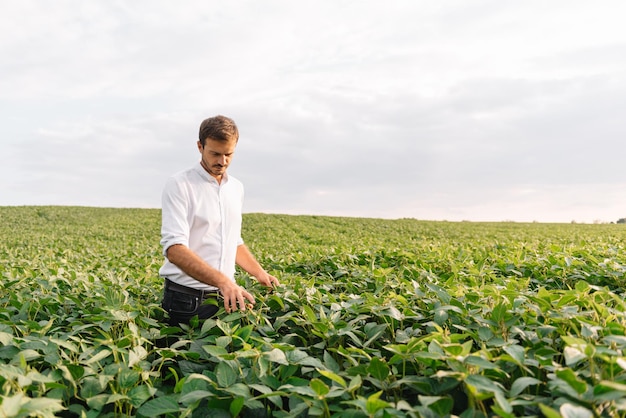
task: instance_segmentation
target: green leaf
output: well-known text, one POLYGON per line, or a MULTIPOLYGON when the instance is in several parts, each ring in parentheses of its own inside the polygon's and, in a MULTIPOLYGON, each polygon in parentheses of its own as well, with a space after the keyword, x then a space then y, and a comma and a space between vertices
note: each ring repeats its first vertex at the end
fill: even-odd
POLYGON ((500 366, 487 360, 479 356, 473 355, 468 355, 464 360, 464 364, 476 366, 484 370, 498 370, 500 366))
POLYGON ((578 293, 585 293, 590 287, 588 283, 586 281, 582 280, 578 280, 575 285, 575 288, 578 293))
POLYGON ((379 399, 382 394, 382 390, 371 395, 367 398, 366 405, 366 409, 369 414, 373 415, 377 412, 382 409, 390 406, 391 405, 387 402, 379 399))
POLYGON ((444 288, 441 287, 431 283, 426 283, 425 285, 432 291, 436 294, 439 299, 444 303, 447 304, 451 301, 451 297, 444 288))
POLYGON ((103 392, 105 388, 101 380, 93 376, 88 376, 82 380, 80 392, 81 396, 86 399, 91 398, 103 392))
POLYGON ((135 366, 137 364, 148 356, 148 351, 142 346, 134 346, 129 352, 129 359, 128 366, 131 367, 135 366))
POLYGON ((280 310, 284 310, 285 309, 285 305, 282 299, 276 295, 271 295, 267 300, 266 302, 269 307, 274 311, 280 310))
POLYGON ((238 329, 235 333, 235 335, 239 337, 242 341, 247 342, 252 331, 254 327, 253 325, 248 325, 238 329))
POLYGON ((309 305, 303 305, 302 308, 306 317, 308 321, 308 322, 312 324, 317 322, 317 317, 315 313, 309 305))
POLYGON ((0 406, 0 410, 3 414, 3 416, 10 417, 18 416, 20 409, 22 404, 29 400, 21 393, 17 393, 12 396, 2 396, 0 406))
POLYGON ((138 408, 157 392, 156 388, 143 384, 138 386, 134 387, 128 392, 128 396, 133 407, 138 408))
POLYGON ((350 382, 348 389, 349 392, 353 393, 361 387, 362 383, 362 379, 360 375, 356 375, 350 382))
POLYGON ((13 340, 13 335, 5 332, 0 332, 0 344, 2 344, 4 346, 8 346, 12 344, 13 340))
POLYGON ((494 335, 490 328, 486 327, 480 327, 478 330, 478 335, 481 341, 489 341, 492 337, 493 339, 494 335))
POLYGON ((184 405, 189 406, 195 403, 205 399, 211 398, 216 396, 215 393, 205 390, 192 390, 185 393, 180 397, 179 402, 184 405))
POLYGON ((435 310, 433 320, 436 324, 441 326, 442 325, 446 322, 448 318, 448 314, 446 310, 442 308, 438 308, 436 309, 435 310))
POLYGON ((103 393, 86 399, 86 403, 90 408, 98 411, 102 410, 107 403, 110 395, 105 393, 103 393))
POLYGON ((341 368, 337 362, 328 351, 324 350, 323 359, 324 364, 327 369, 333 371, 334 373, 338 373, 341 369, 341 368))
POLYGON ((82 366, 75 364, 68 364, 64 367, 66 367, 72 378, 75 381, 83 377, 83 376, 85 372, 85 368, 82 366))
POLYGON ((217 380, 218 385, 223 388, 231 386, 237 381, 238 374, 230 364, 230 363, 224 361, 217 364, 216 368, 215 373, 217 380))
POLYGON ((594 394, 600 394, 605 393, 611 391, 618 391, 626 395, 626 384, 616 382, 612 381, 603 381, 594 387, 594 394))
POLYGON ((301 350, 294 350, 286 351, 285 355, 290 365, 291 364, 295 364, 317 368, 322 368, 323 370, 324 366, 320 360, 316 358, 310 356, 305 352, 301 350))
POLYGON ((235 311, 221 318, 221 322, 224 323, 233 322, 242 318, 245 315, 240 311, 235 311))
POLYGON ((112 352, 110 350, 106 349, 102 349, 95 355, 89 358, 83 362, 84 364, 89 365, 96 363, 110 356, 112 352))
POLYGON ((518 365, 523 365, 524 363, 525 355, 525 351, 523 347, 519 345, 511 345, 503 347, 503 350, 513 358, 518 365))
MULTIPOLYGON (((215 319, 208 319, 203 322, 200 333, 201 335, 205 335, 211 330, 216 327, 217 323, 215 319)), ((173 327, 175 328, 165 328, 168 329, 174 329, 173 333, 179 332, 179 328, 173 327)))
POLYGON ((565 359, 566 366, 570 366, 574 365, 587 358, 587 356, 577 348, 572 346, 568 346, 564 348, 563 354, 565 359))
MULTIPOLYGON (((43 397, 41 398, 28 398, 28 401, 21 405, 19 416, 47 416, 51 417, 56 415, 55 413, 67 409, 62 405, 61 400, 43 397)), ((0 412, 4 404, 4 401, 0 406, 0 412)))
POLYGON ((127 389, 133 387, 139 380, 140 376, 138 372, 134 370, 130 369, 121 369, 118 375, 117 381, 121 388, 127 389))
POLYGON ((621 383, 614 382, 608 381, 603 381, 598 384, 594 386, 593 391, 594 399, 598 402, 611 402, 626 397, 626 385, 621 383))
POLYGON ((432 411, 438 416, 448 416, 452 410, 454 404, 454 400, 448 397, 436 396, 427 396, 419 395, 418 398, 421 404, 426 407, 432 411))
POLYGON ((575 405, 568 403, 561 405, 559 411, 562 417, 563 418, 593 418, 594 416, 593 412, 581 406, 575 405))
POLYGON ((259 368, 259 372, 258 374, 260 378, 266 377, 267 373, 267 372, 270 368, 271 364, 269 360, 263 357, 259 357, 257 361, 257 365, 259 368))
POLYGON ((578 378, 572 369, 567 368, 567 369, 560 370, 556 372, 557 377, 564 381, 579 394, 585 393, 587 389, 587 384, 582 380, 578 378))
POLYGON ((202 349, 212 356, 219 357, 229 354, 229 353, 224 347, 215 345, 205 345, 201 347, 203 348, 202 349))
MULTIPOLYGON (((466 345, 452 343, 450 344, 444 344, 441 346, 445 353, 449 355, 454 357, 459 356, 466 355, 468 352, 466 345)), ((470 343, 471 345, 471 340, 470 343)))
POLYGON ((545 418, 562 418, 561 414, 557 411, 544 404, 540 403, 539 407, 545 418))
POLYGON ((242 397, 237 397, 230 403, 229 410, 231 414, 233 417, 237 417, 240 413, 243 408, 245 399, 242 397))
POLYGON ((404 319, 404 315, 394 306, 389 306, 388 308, 381 312, 383 315, 388 316, 399 321, 401 321, 404 319))
POLYGON ((329 388, 324 382, 317 378, 315 378, 310 381, 310 386, 317 395, 321 398, 327 394, 328 394, 330 390, 329 388))
POLYGON ((277 348, 275 348, 268 352, 263 352, 263 358, 265 358, 271 362, 280 364, 285 365, 289 365, 289 363, 285 355, 284 351, 281 350, 277 348))
POLYGON ((367 372, 379 381, 383 381, 387 379, 389 375, 390 371, 389 366, 383 362, 383 361, 376 357, 374 357, 370 362, 369 366, 367 368, 367 372))
POLYGON ((477 392, 490 393, 500 392, 503 390, 495 382, 484 376, 480 375, 468 375, 465 380, 465 384, 474 388, 477 392))
POLYGON ((40 353, 34 350, 30 349, 26 349, 21 351, 16 355, 11 363, 14 364, 18 364, 26 362, 29 362, 37 359, 42 356, 41 355, 40 353))
POLYGON ((498 391, 494 391, 495 398, 498 405, 505 413, 510 414, 514 411, 511 405, 506 398, 503 393, 502 390, 496 390, 498 391))
POLYGON ((280 408, 283 406, 281 396, 275 395, 273 390, 268 386, 260 384, 248 384, 249 388, 261 393, 261 395, 255 396, 255 399, 262 399, 266 398, 270 400, 274 405, 280 408))
POLYGON ((122 401, 130 400, 130 398, 126 395, 120 393, 116 393, 108 396, 106 400, 106 404, 114 404, 118 403, 122 401))
POLYGON ((231 386, 227 388, 224 388, 224 392, 225 391, 234 395, 242 397, 247 400, 251 398, 252 397, 248 385, 247 385, 243 383, 236 383, 231 386))
POLYGON ((177 401, 178 395, 170 395, 168 396, 164 396, 153 399, 143 404, 137 411, 140 414, 147 417, 158 417, 167 414, 173 414, 177 413, 181 410, 177 401))
POLYGON ((217 338, 216 339, 216 345, 219 346, 226 348, 227 347, 232 343, 232 337, 229 335, 225 335, 227 336, 221 336, 217 338))
POLYGON ((520 377, 514 381, 509 392, 509 397, 515 397, 522 393, 528 386, 537 385, 541 384, 541 381, 535 378, 531 377, 520 377))
POLYGON ((508 307, 504 304, 502 303, 497 304, 492 310, 491 317, 492 320, 497 323, 501 323, 505 321, 506 319, 506 315, 508 307))
POLYGON ((323 370, 318 368, 317 371, 323 376, 337 383, 344 388, 348 387, 347 386, 346 382, 342 377, 335 373, 327 370, 323 370))
POLYGON ((269 386, 261 384, 256 384, 252 383, 252 384, 247 385, 251 388, 265 395, 268 394, 273 393, 273 390, 269 386))

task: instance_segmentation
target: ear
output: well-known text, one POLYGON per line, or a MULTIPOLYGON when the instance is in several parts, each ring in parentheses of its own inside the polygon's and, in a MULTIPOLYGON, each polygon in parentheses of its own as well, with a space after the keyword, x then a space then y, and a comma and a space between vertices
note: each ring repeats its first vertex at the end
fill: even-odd
POLYGON ((203 149, 202 143, 199 141, 197 141, 197 144, 199 152, 202 153, 203 149))

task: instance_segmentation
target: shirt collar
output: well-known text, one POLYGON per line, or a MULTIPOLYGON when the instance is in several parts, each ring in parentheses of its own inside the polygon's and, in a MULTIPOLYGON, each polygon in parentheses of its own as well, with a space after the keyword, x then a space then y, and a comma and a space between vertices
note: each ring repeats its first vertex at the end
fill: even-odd
MULTIPOLYGON (((217 182, 217 180, 207 172, 201 164, 202 163, 198 163, 195 167, 194 165, 194 170, 204 179, 210 182, 218 183, 217 182)), ((228 176, 227 172, 225 172, 222 177, 221 185, 222 184, 224 184, 228 182, 228 176)))

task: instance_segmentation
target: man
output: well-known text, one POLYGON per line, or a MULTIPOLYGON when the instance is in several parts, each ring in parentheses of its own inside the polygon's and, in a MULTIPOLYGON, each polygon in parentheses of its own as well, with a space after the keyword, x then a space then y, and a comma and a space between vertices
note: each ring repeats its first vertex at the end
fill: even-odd
POLYGON ((219 115, 204 120, 200 127, 197 145, 201 156, 199 164, 170 178, 165 185, 162 196, 162 244, 165 261, 159 272, 165 280, 162 306, 169 314, 169 323, 173 326, 187 322, 196 315, 201 319, 211 318, 220 308, 215 304, 202 304, 208 298, 222 296, 226 312, 232 312, 238 309, 245 310, 248 304, 254 304, 254 296, 234 282, 236 264, 263 285, 271 288, 279 284, 277 278, 267 273, 256 260, 241 238, 243 187, 242 183, 226 173, 239 139, 238 128, 232 119, 219 115))

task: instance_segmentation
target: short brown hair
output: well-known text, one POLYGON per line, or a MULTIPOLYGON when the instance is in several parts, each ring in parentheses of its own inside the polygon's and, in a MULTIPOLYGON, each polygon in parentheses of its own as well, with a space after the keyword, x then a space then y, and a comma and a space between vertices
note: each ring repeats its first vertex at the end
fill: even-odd
POLYGON ((238 129, 234 121, 230 118, 220 115, 219 115, 205 119, 201 124, 199 131, 199 140, 204 147, 207 138, 220 141, 228 141, 233 139, 238 142, 239 134, 238 129))

